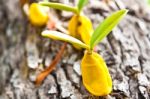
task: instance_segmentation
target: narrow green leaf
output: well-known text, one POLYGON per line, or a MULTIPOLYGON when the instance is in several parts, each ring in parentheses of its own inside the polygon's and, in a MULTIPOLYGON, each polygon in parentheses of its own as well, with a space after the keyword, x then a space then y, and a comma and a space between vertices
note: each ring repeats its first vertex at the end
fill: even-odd
POLYGON ((73 44, 74 44, 82 48, 90 49, 88 48, 90 47, 79 40, 71 36, 60 32, 48 30, 46 30, 42 32, 42 36, 50 38, 57 40, 65 41, 70 43, 73 44))
POLYGON ((150 0, 147 0, 147 2, 150 6, 150 0))
POLYGON ((77 5, 79 12, 81 11, 85 4, 86 5, 88 2, 88 0, 78 0, 78 5, 77 5))
POLYGON ((111 32, 114 27, 118 24, 123 17, 127 14, 128 10, 124 9, 122 10, 120 10, 114 13, 110 16, 108 17, 100 24, 99 25, 94 32, 91 38, 90 43, 90 49, 93 49, 94 46, 100 42, 103 38, 107 36, 109 32, 111 32))
POLYGON ((48 6, 48 7, 57 9, 61 10, 70 11, 75 13, 79 13, 78 12, 77 8, 73 7, 63 4, 59 3, 45 2, 40 2, 38 3, 44 6, 48 6))
POLYGON ((48 0, 43 0, 43 2, 48 2, 48 0))

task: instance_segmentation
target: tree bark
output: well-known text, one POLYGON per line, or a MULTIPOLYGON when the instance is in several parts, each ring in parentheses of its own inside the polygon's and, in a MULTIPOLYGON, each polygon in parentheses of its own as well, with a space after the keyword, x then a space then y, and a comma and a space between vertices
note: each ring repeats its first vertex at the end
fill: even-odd
MULTIPOLYGON (((95 99, 99 98, 118 99, 149 99, 150 93, 150 9, 144 0, 108 0, 107 4, 104 0, 90 0, 89 4, 84 8, 84 14, 88 16, 92 20, 94 29, 106 16, 117 10, 125 8, 129 9, 128 15, 123 19, 120 23, 97 47, 98 53, 102 55, 106 62, 113 80, 113 90, 111 94, 107 96, 101 97, 92 96, 91 94, 87 92, 82 83, 80 68, 80 62, 83 55, 83 51, 79 51, 75 50, 72 46, 68 44, 62 59, 57 65, 55 70, 44 80, 41 86, 36 87, 34 83, 37 74, 41 72, 45 68, 49 65, 59 50, 62 43, 58 41, 55 41, 41 37, 40 34, 44 28, 39 28, 32 26, 26 16, 22 14, 22 9, 19 4, 19 0, 0 0, 0 99, 64 99, 84 99, 91 98, 95 99)), ((72 13, 54 11, 64 26, 68 23, 68 19, 71 17, 72 13)), ((59 0, 59 2, 68 4, 67 0, 59 0)), ((71 2, 72 6, 76 4, 76 2, 71 2)))

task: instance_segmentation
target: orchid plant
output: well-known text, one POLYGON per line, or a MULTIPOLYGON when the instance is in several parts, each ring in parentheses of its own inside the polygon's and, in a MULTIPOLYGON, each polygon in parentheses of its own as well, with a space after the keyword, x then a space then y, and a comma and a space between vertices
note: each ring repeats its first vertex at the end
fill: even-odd
MULTIPOLYGON (((104 20, 104 21, 99 24, 97 28, 93 31, 92 32, 91 30, 92 34, 88 39, 87 37, 88 43, 84 42, 84 39, 82 43, 82 41, 74 37, 60 32, 48 30, 44 30, 42 33, 43 38, 44 37, 47 37, 55 40, 59 40, 63 41, 68 42, 78 47, 80 47, 86 49, 86 50, 82 59, 81 63, 81 67, 82 77, 83 83, 86 89, 92 94, 97 96, 101 96, 108 95, 112 90, 112 80, 105 62, 103 58, 97 53, 93 51, 94 47, 100 42, 101 42, 103 38, 105 38, 120 21, 123 17, 127 14, 128 10, 124 9, 120 10, 115 12, 104 20)), ((80 2, 82 1, 82 3, 77 5, 79 6, 78 11, 77 8, 67 6, 67 7, 61 4, 56 6, 54 2, 54 4, 46 3, 41 3, 42 5, 46 5, 59 9, 63 9, 67 11, 72 11, 78 14, 81 11, 82 7, 82 6, 80 7, 79 5, 83 5, 84 4, 83 1, 87 1, 85 0, 80 0, 80 2)), ((87 29, 82 27, 83 32, 84 30, 85 35, 87 31, 83 29, 87 29)), ((78 31, 74 31, 75 33, 78 31)), ((86 37, 85 38, 86 40, 86 37)))

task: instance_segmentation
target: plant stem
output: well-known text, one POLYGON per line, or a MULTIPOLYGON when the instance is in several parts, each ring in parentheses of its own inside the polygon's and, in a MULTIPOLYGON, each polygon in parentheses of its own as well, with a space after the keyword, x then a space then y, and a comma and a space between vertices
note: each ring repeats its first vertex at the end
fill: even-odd
POLYGON ((77 14, 79 13, 77 8, 76 7, 72 7, 64 4, 58 3, 44 2, 40 2, 41 5, 46 6, 57 9, 62 10, 69 11, 73 12, 77 14))
POLYGON ((87 53, 90 54, 92 54, 93 50, 89 49, 87 49, 87 53))
POLYGON ((52 62, 48 68, 47 68, 37 76, 36 81, 37 82, 35 82, 37 86, 41 84, 43 80, 47 77, 48 74, 52 72, 52 71, 56 66, 57 62, 58 63, 62 56, 65 48, 67 44, 66 41, 61 47, 60 51, 58 52, 55 58, 52 62))

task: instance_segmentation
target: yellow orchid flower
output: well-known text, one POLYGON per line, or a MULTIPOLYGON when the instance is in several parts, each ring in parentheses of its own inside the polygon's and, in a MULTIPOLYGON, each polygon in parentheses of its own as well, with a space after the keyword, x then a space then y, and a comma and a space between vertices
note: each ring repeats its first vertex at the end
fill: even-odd
MULTIPOLYGON (((89 18, 85 16, 80 14, 81 15, 74 15, 71 19, 69 23, 68 30, 69 30, 69 34, 74 37, 81 40, 86 44, 89 45, 90 39, 93 32, 93 29, 92 24, 89 18)), ((75 47, 78 49, 79 49, 76 45, 75 47)))
MULTIPOLYGON (((66 5, 58 3, 48 2, 40 2, 41 5, 46 6, 57 9, 66 11, 70 11, 74 13, 73 17, 70 20, 68 28, 69 32, 70 35, 74 37, 79 39, 85 43, 89 45, 90 39, 93 32, 93 29, 92 24, 89 18, 84 15, 80 12, 83 12, 81 11, 83 7, 83 6, 87 4, 88 0, 79 0, 79 1, 76 7, 73 7, 66 5)), ((81 48, 75 45, 73 45, 75 48, 80 49, 81 49, 81 48)))
POLYGON ((71 43, 76 47, 80 48, 85 48, 86 50, 86 52, 85 52, 81 62, 81 69, 82 73, 83 83, 86 89, 92 94, 98 96, 102 96, 110 94, 112 90, 112 80, 105 62, 101 56, 97 53, 93 51, 94 47, 105 37, 109 34, 112 30, 120 21, 123 17, 127 14, 128 10, 124 9, 118 11, 114 13, 110 16, 106 18, 103 22, 99 24, 97 28, 96 28, 93 33, 93 28, 90 20, 85 16, 79 13, 84 5, 85 5, 88 0, 80 0, 79 4, 78 5, 78 11, 77 9, 73 7, 67 6, 61 4, 51 3, 40 3, 43 5, 48 6, 59 9, 62 9, 66 11, 71 11, 76 13, 71 19, 69 23, 68 29, 70 33, 70 35, 65 34, 55 31, 51 31, 47 30, 42 32, 42 36, 51 38, 57 40, 65 41, 71 43))
POLYGON ((29 8, 29 18, 32 24, 36 26, 41 26, 46 24, 48 20, 48 16, 47 9, 48 11, 47 7, 41 6, 40 4, 36 3, 32 3, 29 8))
POLYGON ((83 58, 82 57, 81 65, 82 77, 84 86, 85 86, 88 91, 94 95, 98 96, 102 96, 107 95, 112 91, 112 81, 107 67, 104 60, 103 59, 100 55, 94 52, 90 53, 86 51, 83 58))

